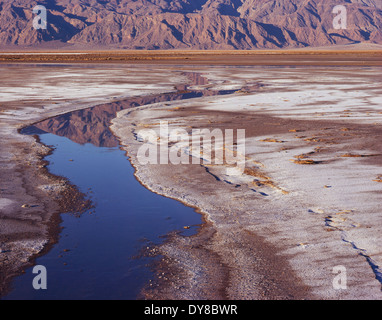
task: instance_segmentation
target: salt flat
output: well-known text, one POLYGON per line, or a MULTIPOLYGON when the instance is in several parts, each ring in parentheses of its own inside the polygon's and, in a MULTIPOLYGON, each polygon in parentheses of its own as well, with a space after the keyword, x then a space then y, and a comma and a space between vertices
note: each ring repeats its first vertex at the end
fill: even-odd
MULTIPOLYGON (((377 178, 382 172, 382 155, 381 136, 382 110, 380 68, 305 68, 227 68, 204 70, 211 83, 220 89, 234 89, 259 82, 262 86, 256 92, 239 92, 229 97, 210 97, 184 102, 174 102, 164 108, 162 104, 141 107, 131 111, 121 111, 113 122, 112 129, 125 146, 137 170, 136 175, 140 181, 153 191, 177 199, 200 209, 204 213, 210 235, 206 237, 205 233, 186 241, 176 237, 161 249, 170 258, 167 267, 182 269, 185 274, 184 279, 153 294, 161 297, 204 298, 214 273, 228 273, 229 283, 222 283, 226 288, 219 298, 254 299, 268 297, 278 298, 361 299, 381 299, 381 272, 382 256, 380 251, 382 219, 380 203, 382 187, 377 178), (135 156, 143 142, 136 140, 136 133, 148 128, 159 133, 158 119, 169 122, 170 129, 184 128, 190 132, 195 128, 246 129, 246 169, 242 175, 227 175, 227 165, 141 165, 135 156), (336 290, 333 285, 337 266, 346 267, 348 280, 346 290, 336 290), (205 255, 208 250, 212 259, 195 260, 204 267, 195 275, 195 263, 182 253, 182 249, 192 252, 192 257, 205 255), (274 253, 273 259, 256 247, 260 244, 274 253), (192 284, 197 277, 198 287, 192 284), (275 265, 277 259, 283 260, 275 265)), ((189 152, 185 146, 183 153, 189 152)))
MULTIPOLYGON (((1 220, 1 251, 2 283, 8 283, 11 278, 57 240, 58 213, 63 211, 61 205, 53 199, 69 188, 67 181, 50 176, 43 168, 42 158, 50 151, 31 137, 18 134, 18 129, 53 116, 128 97, 173 91, 176 85, 188 83, 181 71, 201 72, 210 81, 192 87, 216 90, 238 90, 233 96, 207 96, 186 101, 159 103, 120 112, 113 122, 112 130, 127 150, 139 180, 152 191, 176 199, 199 210, 204 216, 205 224, 198 235, 187 238, 172 234, 158 252, 164 257, 160 268, 170 281, 160 284, 159 289, 145 291, 148 298, 305 299, 381 299, 381 291, 381 185, 378 178, 382 175, 381 164, 381 69, 377 67, 220 67, 138 66, 91 64, 61 65, 57 64, 25 65, 0 65, 2 78, 0 92, 1 175, 2 179, 0 208, 1 220), (160 120, 167 121, 172 129, 246 129, 246 170, 239 175, 227 175, 227 165, 141 165, 135 156, 142 143, 136 139, 140 129, 148 128, 158 132, 160 120), (338 266, 345 267, 347 274, 347 290, 337 290, 332 286, 336 275, 333 271, 338 266), (21 208, 25 204, 37 204, 32 208, 21 208)), ((184 153, 190 152, 185 143, 184 153)))

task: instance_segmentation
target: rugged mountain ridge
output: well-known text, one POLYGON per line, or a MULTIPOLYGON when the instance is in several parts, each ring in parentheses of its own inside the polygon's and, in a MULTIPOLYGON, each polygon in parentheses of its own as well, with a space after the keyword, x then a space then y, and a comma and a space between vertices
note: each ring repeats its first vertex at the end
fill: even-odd
POLYGON ((270 49, 315 46, 325 46, 365 42, 382 44, 382 0, 194 0, 45 0, 41 1, 29 0, 0 1, 0 47, 13 46, 40 46, 44 44, 67 45, 86 48, 158 49, 250 49, 263 48, 270 49), (44 30, 34 30, 33 25, 34 14, 31 9, 37 4, 46 6, 48 13, 48 28, 44 30), (344 5, 347 10, 347 27, 344 31, 333 28, 333 8, 338 5, 344 5))

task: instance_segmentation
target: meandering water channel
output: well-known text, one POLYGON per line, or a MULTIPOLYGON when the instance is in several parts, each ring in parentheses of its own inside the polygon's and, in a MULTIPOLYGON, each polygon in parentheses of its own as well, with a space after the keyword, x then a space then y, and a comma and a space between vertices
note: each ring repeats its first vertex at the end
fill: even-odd
MULTIPOLYGON (((11 292, 3 299, 137 299, 142 288, 153 276, 154 271, 150 266, 155 258, 143 256, 137 257, 142 249, 151 244, 161 244, 170 232, 177 231, 186 236, 194 234, 202 222, 201 216, 192 209, 179 202, 153 193, 140 184, 134 176, 134 170, 116 138, 109 129, 110 122, 120 110, 158 102, 188 99, 210 95, 230 94, 235 91, 215 91, 206 89, 198 91, 189 90, 187 86, 179 86, 175 92, 150 96, 136 97, 126 100, 97 106, 48 119, 24 129, 22 134, 38 134, 42 144, 52 146, 54 151, 46 159, 49 163, 48 169, 53 174, 65 177, 92 199, 93 208, 79 216, 68 213, 62 215, 61 232, 58 243, 45 255, 38 258, 35 264, 45 266, 47 270, 48 290, 35 290, 31 284, 35 275, 30 267, 25 273, 14 280, 11 292)), ((206 84, 208 80, 199 74, 187 73, 192 84, 206 84)))

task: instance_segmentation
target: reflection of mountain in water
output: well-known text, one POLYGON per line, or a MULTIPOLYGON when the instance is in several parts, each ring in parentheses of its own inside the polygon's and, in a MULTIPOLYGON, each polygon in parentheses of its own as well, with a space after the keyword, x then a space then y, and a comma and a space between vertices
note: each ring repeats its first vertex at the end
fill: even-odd
POLYGON ((110 121, 116 117, 117 112, 129 108, 156 103, 168 101, 172 101, 195 98, 197 97, 230 94, 236 90, 225 90, 221 91, 204 89, 205 90, 187 90, 190 85, 206 85, 208 84, 208 80, 204 77, 197 73, 184 73, 192 82, 188 85, 181 85, 176 87, 177 92, 147 96, 130 98, 126 100, 99 105, 94 107, 65 114, 44 121, 24 129, 22 133, 27 134, 38 134, 44 132, 66 137, 75 142, 81 144, 90 143, 96 146, 103 147, 115 147, 119 145, 119 142, 109 129, 110 121))

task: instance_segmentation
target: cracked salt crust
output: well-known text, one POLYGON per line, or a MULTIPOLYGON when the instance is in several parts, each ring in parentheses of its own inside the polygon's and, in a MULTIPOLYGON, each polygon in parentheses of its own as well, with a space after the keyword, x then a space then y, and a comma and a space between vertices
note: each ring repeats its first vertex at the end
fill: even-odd
MULTIPOLYGON (((276 246, 282 244, 292 266, 318 297, 329 299, 341 298, 358 299, 368 298, 382 299, 380 276, 382 257, 379 247, 382 240, 382 217, 380 213, 380 203, 381 185, 371 181, 380 173, 380 166, 361 163, 358 158, 341 158, 339 152, 316 153, 312 158, 323 162, 318 165, 300 165, 291 161, 296 156, 314 151, 314 147, 306 141, 297 139, 294 133, 280 135, 246 137, 247 162, 262 163, 261 170, 288 193, 283 193, 271 188, 260 189, 252 186, 253 178, 247 175, 229 177, 224 175, 224 167, 209 167, 219 179, 214 188, 218 190, 226 180, 230 181, 231 193, 221 197, 216 193, 213 198, 196 193, 182 184, 175 193, 168 194, 156 185, 172 179, 165 179, 155 182, 159 168, 151 168, 150 176, 136 163, 138 177, 159 193, 185 200, 179 193, 183 188, 189 202, 201 208, 215 225, 218 231, 222 228, 228 232, 229 224, 218 212, 218 202, 229 217, 232 209, 238 211, 236 228, 240 226, 261 235, 276 246), (340 293, 332 288, 333 268, 339 264, 347 267, 349 282, 349 290, 340 293), (280 144, 266 142, 268 138, 283 140, 283 147, 293 146, 292 150, 280 150, 280 144), (260 190, 267 196, 261 197, 260 190)), ((191 102, 173 102, 170 106, 192 107, 197 100, 199 109, 227 112, 229 117, 235 112, 268 114, 278 117, 303 120, 344 121, 348 123, 372 125, 381 120, 382 102, 378 95, 381 89, 380 83, 373 82, 380 68, 366 70, 357 68, 339 72, 317 69, 313 73, 300 68, 296 71, 282 72, 286 69, 243 68, 218 70, 214 68, 207 75, 220 85, 219 78, 227 81, 223 88, 232 88, 240 83, 244 85, 248 80, 260 79, 262 83, 269 86, 269 90, 252 94, 196 99, 191 102), (290 76, 295 76, 295 81, 283 81, 290 76)), ((113 129, 134 151, 135 145, 123 128, 131 121, 138 123, 157 117, 174 122, 182 120, 187 126, 189 120, 201 122, 189 115, 186 121, 168 113, 159 104, 136 109, 133 113, 120 112, 114 122, 113 129)), ((373 151, 361 149, 362 153, 373 153, 373 151)))

